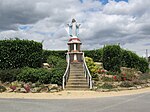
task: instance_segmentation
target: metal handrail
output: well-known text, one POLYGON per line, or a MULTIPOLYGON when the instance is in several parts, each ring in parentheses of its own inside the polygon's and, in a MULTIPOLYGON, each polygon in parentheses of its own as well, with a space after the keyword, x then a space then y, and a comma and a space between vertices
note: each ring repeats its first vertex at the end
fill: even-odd
POLYGON ((85 76, 88 82, 88 84, 90 88, 91 90, 92 88, 92 78, 88 68, 86 64, 86 62, 84 56, 84 52, 83 55, 83 64, 84 68, 85 76))
POLYGON ((65 72, 63 76, 63 81, 62 85, 63 89, 64 89, 69 76, 70 68, 70 60, 69 53, 67 53, 67 67, 65 72))

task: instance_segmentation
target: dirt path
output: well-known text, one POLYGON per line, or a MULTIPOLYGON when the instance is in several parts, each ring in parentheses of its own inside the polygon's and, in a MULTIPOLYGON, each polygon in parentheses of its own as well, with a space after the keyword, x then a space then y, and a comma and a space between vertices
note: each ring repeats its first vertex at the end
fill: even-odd
POLYGON ((150 87, 148 88, 141 89, 135 90, 129 90, 114 92, 103 92, 87 91, 64 91, 53 93, 0 93, 0 98, 16 98, 31 99, 70 99, 85 98, 91 98, 106 97, 117 96, 130 95, 143 93, 148 92, 150 92, 150 87))

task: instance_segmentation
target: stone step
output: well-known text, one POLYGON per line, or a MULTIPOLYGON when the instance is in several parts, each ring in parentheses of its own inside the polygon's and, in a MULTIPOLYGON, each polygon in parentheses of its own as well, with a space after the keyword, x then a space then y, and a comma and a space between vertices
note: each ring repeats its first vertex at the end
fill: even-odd
POLYGON ((83 63, 73 63, 71 64, 70 65, 70 72, 68 81, 66 85, 66 90, 89 90, 88 84, 86 78, 84 74, 83 63))
POLYGON ((88 85, 66 85, 66 88, 88 88, 88 85))
POLYGON ((72 63, 69 65, 83 65, 83 63, 72 63))
POLYGON ((85 74, 81 73, 70 73, 70 75, 68 76, 74 75, 75 76, 76 75, 85 76, 85 74))
POLYGON ((65 88, 65 90, 70 91, 90 91, 90 89, 88 88, 65 88))
POLYGON ((68 82, 67 85, 70 86, 74 86, 72 85, 76 86, 80 85, 80 86, 84 85, 82 86, 87 86, 87 82, 68 82))
POLYGON ((81 71, 77 72, 73 71, 70 71, 70 74, 84 74, 83 70, 81 73, 81 71))
POLYGON ((76 67, 74 66, 69 67, 72 69, 81 69, 82 68, 83 70, 83 67, 81 66, 76 67))
POLYGON ((69 79, 87 79, 83 76, 69 76, 69 79))
POLYGON ((70 73, 84 73, 83 69, 82 71, 70 71, 70 73))
POLYGON ((85 79, 69 79, 68 82, 70 81, 73 82, 87 82, 87 80, 85 79))
POLYGON ((84 71, 84 69, 72 69, 71 67, 70 71, 84 71))
POLYGON ((80 70, 84 71, 84 69, 80 67, 81 68, 70 68, 71 72, 73 70, 77 70, 82 71, 80 70))
POLYGON ((72 66, 83 66, 83 64, 69 64, 72 66))
POLYGON ((85 78, 85 75, 83 74, 76 74, 74 73, 73 75, 73 73, 68 76, 84 76, 85 78))
POLYGON ((78 83, 83 83, 81 82, 86 83, 84 82, 88 83, 87 82, 86 78, 75 78, 77 79, 73 78, 71 78, 67 81, 69 82, 78 83))
POLYGON ((70 70, 85 70, 82 68, 70 68, 70 70))
POLYGON ((71 68, 83 68, 83 65, 70 65, 71 68))
POLYGON ((85 85, 83 84, 87 85, 87 82, 85 81, 80 82, 78 81, 79 82, 75 81, 77 82, 73 81, 68 81, 67 83, 68 85, 73 84, 74 85, 78 84, 81 85, 79 84, 85 85))

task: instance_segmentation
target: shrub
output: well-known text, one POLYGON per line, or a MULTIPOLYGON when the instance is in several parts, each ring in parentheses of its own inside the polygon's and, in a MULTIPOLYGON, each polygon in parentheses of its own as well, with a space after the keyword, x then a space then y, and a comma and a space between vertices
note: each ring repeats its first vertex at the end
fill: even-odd
POLYGON ((12 89, 12 91, 16 90, 16 88, 17 88, 19 83, 17 82, 19 81, 15 81, 10 84, 10 89, 12 89))
POLYGON ((104 76, 100 79, 104 82, 111 82, 115 80, 113 78, 105 77, 104 76))
POLYGON ((15 81, 17 76, 21 71, 20 69, 7 69, 5 70, 0 70, 0 81, 5 82, 11 82, 15 81))
POLYGON ((121 62, 121 49, 119 45, 108 45, 104 47, 103 50, 103 65, 106 70, 114 72, 120 72, 121 62))
POLYGON ((62 85, 62 78, 65 72, 65 69, 58 68, 54 68, 52 71, 52 75, 51 80, 50 80, 52 84, 55 84, 62 85))
POLYGON ((61 58, 57 56, 52 56, 52 55, 48 57, 47 62, 53 67, 52 72, 51 83, 55 83, 59 85, 63 84, 62 83, 62 78, 65 72, 66 67, 67 65, 66 60, 61 58))
POLYGON ((27 93, 31 91, 30 90, 31 88, 29 84, 25 84, 24 86, 24 90, 25 89, 27 93))
POLYGON ((138 56, 138 55, 130 51, 124 50, 122 48, 122 65, 123 67, 134 68, 144 73, 148 70, 148 65, 149 65, 146 59, 138 56))
POLYGON ((0 85, 0 92, 2 92, 6 91, 6 88, 4 86, 0 85))
POLYGON ((66 64, 67 66, 66 60, 59 57, 58 56, 54 56, 50 55, 47 60, 48 64, 49 64, 54 68, 66 68, 66 64))
POLYGON ((133 82, 129 81, 124 81, 119 85, 122 87, 133 87, 134 86, 133 82))
POLYGON ((137 66, 138 70, 144 73, 148 71, 149 69, 149 64, 145 58, 139 58, 138 65, 137 66))
POLYGON ((104 83, 103 85, 98 88, 107 89, 112 89, 113 87, 113 85, 109 83, 104 83))
POLYGON ((122 73, 118 75, 121 79, 121 81, 127 81, 125 80, 131 81, 135 79, 137 79, 137 78, 134 73, 130 72, 132 73, 127 73, 129 72, 125 73, 122 73))
POLYGON ((62 77, 65 71, 64 69, 58 68, 54 68, 50 70, 42 68, 38 68, 38 69, 26 67, 22 69, 20 74, 18 74, 17 79, 18 81, 29 82, 37 83, 35 82, 47 84, 51 83, 52 84, 56 84, 61 85, 62 83, 62 77))
POLYGON ((135 85, 139 85, 144 83, 140 80, 136 79, 135 79, 131 82, 135 85))
POLYGON ((66 59, 66 54, 64 54, 68 52, 66 50, 62 51, 64 50, 60 51, 55 51, 47 50, 43 50, 42 57, 42 62, 47 62, 48 57, 50 56, 54 56, 64 59, 66 59))
POLYGON ((26 40, 21 40, 17 39, 15 40, 0 40, 0 69, 8 69, 19 68, 27 66, 32 67, 34 68, 39 67, 41 66, 42 52, 42 44, 37 42, 26 40))
POLYGON ((33 82, 33 83, 38 81, 42 83, 50 83, 50 79, 52 75, 51 71, 46 69, 40 68, 38 69, 26 67, 25 68, 24 67, 18 75, 17 74, 17 79, 18 81, 29 82, 33 82))
POLYGON ((98 74, 93 74, 92 77, 93 80, 98 81, 99 81, 99 77, 98 74))
POLYGON ((91 50, 85 50, 84 52, 86 57, 91 57, 92 58, 94 62, 102 62, 103 52, 103 48, 99 48, 101 49, 91 50))
POLYGON ((98 71, 99 67, 95 64, 94 63, 93 59, 88 57, 85 57, 85 60, 88 68, 93 78, 94 74, 96 74, 98 71))
POLYGON ((93 50, 87 50, 83 52, 85 52, 85 56, 87 56, 93 58, 93 61, 99 61, 103 62, 103 65, 106 70, 114 72, 119 72, 120 74, 120 68, 121 66, 130 68, 134 68, 141 71, 141 72, 146 73, 144 72, 148 71, 148 63, 145 58, 140 57, 136 54, 132 52, 127 50, 121 49, 119 45, 106 45, 108 46, 104 46, 104 48, 93 50))
POLYGON ((150 74, 149 73, 145 73, 145 74, 140 75, 139 79, 141 80, 145 80, 150 79, 150 74))
POLYGON ((114 72, 109 71, 105 73, 108 75, 116 75, 116 73, 114 72))

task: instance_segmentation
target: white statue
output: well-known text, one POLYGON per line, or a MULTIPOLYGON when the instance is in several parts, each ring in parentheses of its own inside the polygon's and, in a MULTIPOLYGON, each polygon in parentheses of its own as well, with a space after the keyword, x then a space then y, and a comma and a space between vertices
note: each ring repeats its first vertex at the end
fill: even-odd
POLYGON ((79 28, 80 24, 77 24, 76 20, 74 19, 72 19, 72 23, 71 24, 67 24, 69 27, 69 35, 72 37, 78 37, 79 33, 79 28))

